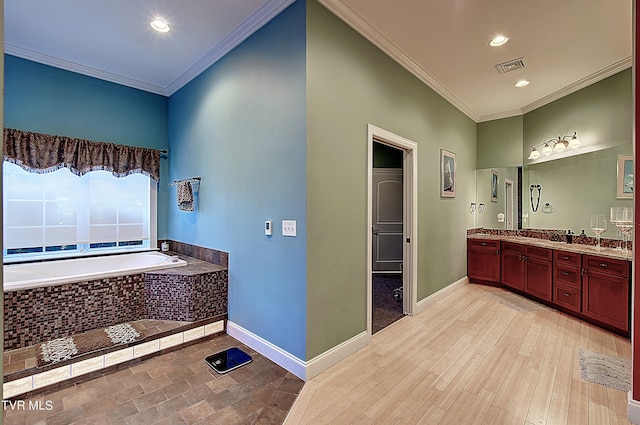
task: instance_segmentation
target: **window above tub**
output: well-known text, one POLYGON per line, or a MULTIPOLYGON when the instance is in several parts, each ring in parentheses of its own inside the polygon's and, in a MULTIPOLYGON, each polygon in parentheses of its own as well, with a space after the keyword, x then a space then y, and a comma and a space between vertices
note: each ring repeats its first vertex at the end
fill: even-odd
POLYGON ((77 256, 81 255, 145 250, 155 246, 156 197, 156 183, 144 174, 131 174, 125 177, 116 177, 108 171, 93 171, 79 177, 66 168, 42 174, 28 172, 16 165, 4 160, 3 167, 3 194, 4 262, 77 256))

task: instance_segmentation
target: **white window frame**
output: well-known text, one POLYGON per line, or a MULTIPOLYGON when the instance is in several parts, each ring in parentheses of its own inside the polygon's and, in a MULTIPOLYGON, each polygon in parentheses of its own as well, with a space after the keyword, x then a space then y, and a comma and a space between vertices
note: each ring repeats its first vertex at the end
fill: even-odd
MULTIPOLYGON (((76 245, 75 249, 46 252, 46 246, 42 246, 43 250, 39 252, 8 254, 8 251, 18 248, 8 248, 5 246, 3 250, 3 259, 4 263, 9 263, 31 261, 35 261, 47 259, 59 259, 83 256, 88 256, 132 252, 145 251, 157 249, 157 197, 158 185, 153 179, 149 178, 149 206, 148 227, 147 232, 148 238, 144 239, 140 239, 143 243, 139 245, 123 246, 118 245, 111 247, 91 247, 92 241, 85 242, 69 243, 66 245, 76 245)), ((5 225, 6 221, 8 204, 6 197, 6 190, 3 193, 3 202, 5 213, 5 225)), ((88 207, 87 210, 82 210, 88 214, 88 207)), ((31 248, 26 246, 22 248, 31 248)))

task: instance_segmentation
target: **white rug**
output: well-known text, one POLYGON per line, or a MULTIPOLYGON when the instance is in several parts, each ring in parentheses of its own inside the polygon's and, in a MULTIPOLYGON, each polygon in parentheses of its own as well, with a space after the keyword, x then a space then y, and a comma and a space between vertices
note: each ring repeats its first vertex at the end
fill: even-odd
POLYGON ((579 349, 579 359, 582 379, 586 381, 595 383, 626 392, 630 391, 631 387, 631 370, 630 361, 626 359, 607 355, 583 349, 579 349))

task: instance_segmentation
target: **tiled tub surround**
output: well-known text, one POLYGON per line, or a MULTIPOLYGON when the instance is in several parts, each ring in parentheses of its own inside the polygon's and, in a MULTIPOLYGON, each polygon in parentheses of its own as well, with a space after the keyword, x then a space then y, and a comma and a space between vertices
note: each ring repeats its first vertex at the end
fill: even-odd
MULTIPOLYGON (((597 247, 596 237, 572 235, 572 243, 568 245, 566 231, 558 230, 533 229, 511 230, 491 229, 481 228, 467 229, 467 235, 472 236, 476 235, 481 236, 518 237, 536 239, 552 242, 561 242, 570 247, 572 245, 597 247)), ((615 239, 601 238, 601 247, 614 249, 619 246, 620 240, 615 239)), ((629 256, 633 247, 633 241, 627 241, 629 256)))
POLYGON ((154 319, 188 321, 195 321, 227 313, 228 301, 228 273, 226 268, 199 260, 190 259, 188 266, 177 269, 163 271, 149 272, 145 274, 145 318, 154 319))
MULTIPOLYGON (((228 268, 229 254, 226 252, 204 247, 199 246, 177 241, 167 240, 170 251, 190 257, 227 268, 228 268)), ((158 241, 160 246, 162 241, 158 241)))
MULTIPOLYGON (((153 310, 153 318, 171 320, 198 320, 227 313, 227 268, 180 255, 189 263, 179 268, 154 271, 153 278, 140 274, 9 292, 4 295, 4 349, 8 350, 32 345, 57 338, 129 321, 150 318, 146 315, 153 310), (173 294, 170 302, 186 302, 181 308, 168 310, 166 301, 159 295, 170 295, 166 287, 180 280, 184 286, 190 284, 197 286, 189 291, 190 296, 173 294), (162 273, 170 273, 165 281, 160 282, 157 276, 162 273), (206 289, 207 299, 196 293, 206 289), (224 305, 218 306, 213 303, 214 298, 224 305), (177 319, 178 313, 187 315, 182 319, 177 319), (215 288, 203 288, 208 284, 213 284, 215 288)), ((173 286, 174 291, 180 287, 173 286)))
POLYGON ((66 336, 116 324, 132 321, 144 318, 144 274, 125 276, 6 292, 4 294, 4 349, 9 350, 28 346, 66 336))

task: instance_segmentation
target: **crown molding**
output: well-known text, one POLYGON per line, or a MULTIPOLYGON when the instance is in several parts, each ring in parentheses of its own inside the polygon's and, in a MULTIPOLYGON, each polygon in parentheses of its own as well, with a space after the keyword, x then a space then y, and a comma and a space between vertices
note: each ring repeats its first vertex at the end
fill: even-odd
POLYGON ((632 57, 630 56, 607 67, 569 85, 555 92, 525 106, 521 110, 522 114, 530 112, 540 107, 573 93, 607 78, 632 66, 632 57))
POLYGON ((166 92, 171 95, 188 83, 224 56, 289 6, 296 0, 271 0, 253 14, 202 57, 180 75, 173 80, 166 88, 166 92))
POLYGON ((317 0, 323 6, 385 53, 454 106, 477 123, 480 117, 469 107, 436 79, 429 74, 414 61, 401 49, 386 37, 361 16, 348 6, 336 0, 317 0))
POLYGON ((4 46, 5 53, 35 62, 99 79, 165 96, 167 95, 166 88, 135 79, 130 78, 91 67, 38 52, 20 47, 6 42, 4 46))
POLYGON ((225 38, 165 87, 139 80, 58 58, 8 43, 4 45, 5 53, 43 64, 122 85, 164 96, 170 96, 224 56, 293 3, 296 0, 271 0, 246 19, 242 24, 229 34, 225 38))

